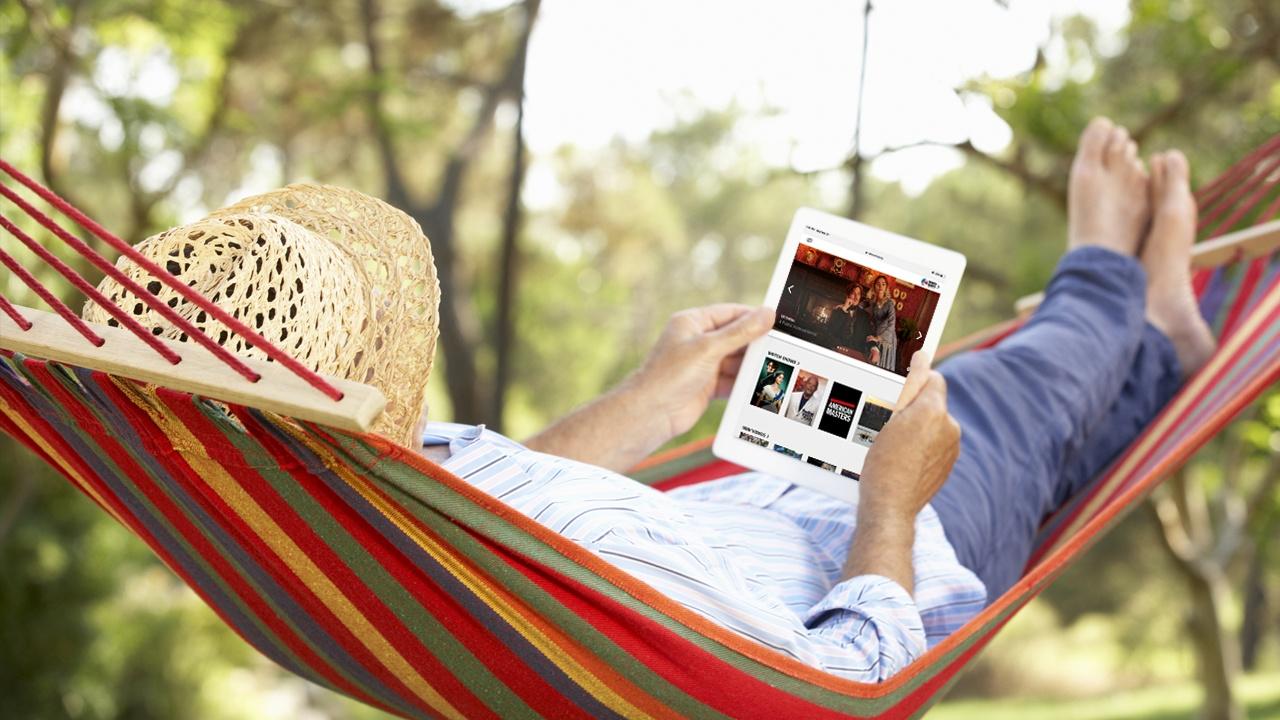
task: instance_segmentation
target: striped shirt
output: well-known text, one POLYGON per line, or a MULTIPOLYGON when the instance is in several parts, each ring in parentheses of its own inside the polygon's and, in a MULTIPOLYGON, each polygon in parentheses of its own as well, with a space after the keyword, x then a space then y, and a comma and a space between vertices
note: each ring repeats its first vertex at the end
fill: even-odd
POLYGON ((582 546, 700 615, 814 667, 855 681, 878 682, 890 677, 982 610, 987 596, 980 580, 958 561, 934 510, 928 506, 917 516, 913 561, 915 576, 914 598, 895 581, 873 574, 844 579, 842 572, 855 528, 857 506, 763 473, 748 472, 664 493, 600 467, 531 450, 482 427, 431 422, 423 436, 424 445, 449 445, 450 456, 442 466, 490 495, 582 546))

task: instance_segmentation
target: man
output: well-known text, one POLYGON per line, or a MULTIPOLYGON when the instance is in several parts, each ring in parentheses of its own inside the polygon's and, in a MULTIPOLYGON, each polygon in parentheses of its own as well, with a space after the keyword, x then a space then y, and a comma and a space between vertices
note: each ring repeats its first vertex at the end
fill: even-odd
POLYGON ((1185 158, 1175 151, 1152 157, 1150 178, 1125 130, 1099 118, 1084 131, 1070 177, 1068 249, 1039 309, 1023 328, 994 349, 964 354, 934 371, 926 354, 916 353, 898 407, 867 454, 856 507, 760 473, 746 473, 661 494, 598 467, 624 471, 665 441, 693 426, 712 398, 728 393, 745 346, 772 326, 771 310, 724 304, 676 313, 643 367, 616 389, 551 426, 520 447, 476 429, 435 425, 426 433, 427 452, 456 473, 580 543, 695 611, 800 660, 846 678, 874 682, 889 678, 968 620, 1016 581, 1029 555, 1039 523, 1101 471, 1209 357, 1215 344, 1191 292, 1189 259, 1196 218, 1185 158), (647 385, 661 381, 670 402, 655 418, 647 385), (492 482, 479 467, 498 458, 512 463, 492 482))
POLYGON ((785 416, 789 419, 811 426, 817 411, 817 405, 821 402, 820 398, 816 397, 819 386, 819 381, 818 377, 810 373, 802 371, 797 379, 795 387, 787 404, 785 416))
MULTIPOLYGON (((1153 157, 1149 179, 1125 130, 1099 118, 1084 131, 1070 181, 1068 249, 1039 309, 1022 330, 994 349, 966 354, 933 371, 928 356, 917 352, 897 408, 867 454, 855 505, 751 471, 663 494, 619 474, 695 423, 713 398, 728 394, 747 344, 773 326, 772 310, 725 303, 676 313, 642 367, 613 390, 520 444, 479 427, 430 422, 420 434, 424 454, 486 493, 583 546, 694 611, 781 652, 845 678, 874 682, 889 678, 970 618, 1015 581, 1028 555, 1037 526, 1113 457, 1207 359, 1214 345, 1190 291, 1189 254, 1196 217, 1185 159, 1175 152, 1153 157)), ((334 197, 341 189, 295 186, 222 211, 202 224, 172 230, 137 246, 149 255, 180 266, 185 281, 258 322, 266 336, 319 370, 372 383, 393 399, 379 431, 391 437, 419 436, 418 420, 435 332, 434 274, 399 281, 399 270, 429 271, 430 257, 419 229, 397 212, 370 198, 334 197), (419 354, 400 356, 386 348, 418 342, 419 354), (286 290, 287 311, 262 299, 286 290), (259 254, 269 250, 280 258, 265 264, 259 254), (203 257, 212 236, 222 245, 203 257)), ((175 301, 172 306, 205 324, 192 308, 175 301)), ((108 297, 128 299, 106 280, 108 297)), ((227 341, 215 325, 202 325, 213 337, 227 341)), ((157 333, 177 333, 147 318, 157 333)))

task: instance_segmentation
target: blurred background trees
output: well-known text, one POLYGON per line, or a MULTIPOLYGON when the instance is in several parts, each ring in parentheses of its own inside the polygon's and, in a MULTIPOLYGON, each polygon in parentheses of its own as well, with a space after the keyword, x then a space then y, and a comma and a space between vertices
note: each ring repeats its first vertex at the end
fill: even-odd
MULTIPOLYGON (((1178 146, 1188 153, 1198 181, 1208 180, 1280 128, 1280 8, 1260 0, 1135 0, 1117 45, 1087 16, 1059 15, 1032 67, 1013 76, 971 76, 953 89, 961 103, 989 108, 1007 124, 1013 139, 1001 149, 954 132, 854 151, 829 169, 795 168, 766 152, 741 128, 770 115, 770 109, 673 97, 677 119, 646 136, 531 154, 524 138, 526 61, 542 2, 463 4, 398 0, 207 2, 200 0, 21 0, 0 5, 0 156, 28 169, 120 235, 136 240, 255 191, 302 179, 336 183, 379 195, 417 218, 431 239, 443 285, 441 354, 431 388, 434 417, 498 426, 519 438, 602 391, 636 366, 666 316, 681 307, 723 300, 757 302, 794 209, 804 204, 857 215, 865 222, 961 250, 971 261, 947 334, 952 339, 1009 316, 1014 298, 1042 288, 1062 248, 1066 171, 1079 130, 1094 114, 1106 114, 1131 127, 1147 148, 1178 146), (923 146, 953 148, 956 167, 918 190, 876 178, 878 164, 923 146), (528 179, 535 161, 556 192, 532 204, 528 179)), ((1280 525, 1280 396, 1274 390, 1173 480, 1147 513, 1137 513, 1080 562, 994 644, 938 714, 990 716, 1002 706, 964 699, 999 695, 1015 715, 1031 695, 1063 700, 1154 685, 1197 682, 1206 689, 1172 712, 1232 717, 1252 702, 1255 712, 1280 712, 1280 552, 1274 544, 1280 525)), ((252 654, 131 537, 6 437, 0 440, 0 716, 96 718, 241 717, 375 717, 374 713, 289 677, 252 654)), ((39 304, 6 274, 0 288, 19 303, 39 304)), ((687 437, 706 437, 719 419, 717 407, 687 437)), ((1103 709, 1095 717, 1142 715, 1141 708, 1103 709)), ((877 43, 877 9, 871 10, 867 40, 877 43)), ((1081 716, 1083 706, 1063 706, 1061 717, 1081 716)))

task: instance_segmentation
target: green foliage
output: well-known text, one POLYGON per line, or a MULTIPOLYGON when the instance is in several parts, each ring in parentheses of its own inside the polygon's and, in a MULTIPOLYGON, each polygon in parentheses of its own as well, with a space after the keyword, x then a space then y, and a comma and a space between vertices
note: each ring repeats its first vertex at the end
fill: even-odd
MULTIPOLYGON (((372 73, 358 3, 312 0, 266 3, 153 0, 0 3, 0 157, 34 169, 106 225, 132 241, 252 191, 307 178, 383 194, 388 186, 367 98, 376 91, 412 197, 429 197, 475 119, 480 93, 502 73, 519 19, 508 7, 460 14, 451 4, 389 0, 380 4, 381 73, 372 73), (60 72, 68 78, 56 133, 49 133, 48 105, 60 72)), ((829 189, 849 184, 843 169, 808 177, 768 165, 740 131, 744 110, 702 108, 642 142, 616 142, 600 150, 564 147, 550 159, 557 191, 551 201, 530 209, 521 236, 514 376, 505 418, 510 433, 521 437, 604 390, 637 365, 671 311, 716 301, 758 302, 794 208, 805 204, 837 211, 848 204, 829 189)), ((1060 21, 1040 63, 1021 77, 973 79, 960 93, 983 95, 1013 130, 1015 144, 991 157, 967 148, 968 162, 911 198, 896 184, 869 183, 865 222, 963 251, 971 262, 947 332, 951 340, 1009 316, 1013 299, 1042 288, 1063 248, 1065 175, 1078 133, 1091 116, 1103 113, 1144 132, 1144 148, 1182 147, 1203 182, 1280 128, 1276 22, 1251 0, 1136 0, 1123 44, 1113 48, 1084 17, 1060 21)), ((249 669, 264 687, 287 687, 286 676, 255 657, 115 521, 6 439, 0 439, 0 520, 13 511, 12 530, 0 534, 0 717, 140 718, 254 716, 259 711, 213 695, 249 669)), ((1094 667, 1133 680, 1184 674, 1188 663, 1169 659, 1169 638, 1182 630, 1179 582, 1167 568, 1154 526, 1135 513, 1053 586, 1022 637, 1054 635, 1048 653, 1070 646, 1078 632, 1111 648, 1094 667)), ((497 317, 497 263, 510 131, 500 123, 485 139, 463 187, 456 272, 489 335, 497 317)), ((1280 393, 1271 392, 1259 411, 1197 457, 1195 477, 1214 486, 1225 447, 1238 440, 1246 451, 1251 489, 1280 445, 1280 393)), ((328 694, 310 692, 303 705, 335 717, 376 717, 328 694)), ((1280 489, 1251 531, 1256 541, 1275 535, 1280 518, 1280 489)), ((449 417, 442 371, 435 371, 430 390, 434 417, 449 417)), ((3 275, 0 290, 19 303, 37 304, 14 277, 3 275)), ((717 404, 683 439, 708 436, 723 409, 717 404)), ((998 643, 983 656, 998 669, 1021 659, 998 643)), ((496 365, 491 347, 476 348, 482 374, 496 365)), ((1267 582, 1275 594, 1280 553, 1272 551, 1267 582)), ((36 269, 42 281, 67 289, 47 267, 36 269)), ((28 267, 32 257, 0 239, 28 267)))

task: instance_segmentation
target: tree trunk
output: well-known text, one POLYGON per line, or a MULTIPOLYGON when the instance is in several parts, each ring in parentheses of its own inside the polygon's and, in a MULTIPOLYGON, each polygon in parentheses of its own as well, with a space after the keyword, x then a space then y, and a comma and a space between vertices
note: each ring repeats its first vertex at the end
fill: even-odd
POLYGON ((494 113, 504 98, 516 96, 521 89, 528 34, 536 19, 539 1, 529 0, 525 3, 525 25, 520 43, 500 80, 486 88, 481 105, 467 134, 447 159, 439 188, 433 200, 424 203, 409 197, 399 155, 381 107, 383 82, 376 26, 378 12, 375 0, 363 0, 362 7, 366 43, 374 77, 366 96, 367 106, 377 140, 386 183, 388 201, 411 215, 423 228, 431 244, 441 289, 440 324, 440 347, 443 358, 447 389, 455 421, 471 423, 494 422, 487 399, 492 389, 482 379, 476 359, 481 339, 479 316, 460 271, 455 236, 455 222, 466 175, 492 125, 494 113))
POLYGON ((502 431, 507 390, 509 386, 515 346, 514 312, 517 292, 519 257, 518 239, 523 217, 521 195, 526 172, 526 150, 523 136, 525 115, 524 90, 528 49, 533 27, 533 18, 537 15, 541 0, 528 0, 525 4, 526 21, 514 61, 518 65, 514 71, 516 92, 517 118, 513 133, 511 167, 499 260, 500 272, 494 333, 495 375, 490 397, 489 419, 496 430, 502 431))
POLYGON ((1245 672, 1256 670, 1260 643, 1267 633, 1269 606, 1264 571, 1266 560, 1263 552, 1255 551, 1250 560, 1244 586, 1244 607, 1240 634, 1241 666, 1245 672))
POLYGON ((1245 715, 1233 692, 1233 683, 1240 666, 1239 650, 1234 637, 1223 627, 1222 614, 1231 597, 1230 586, 1226 571, 1230 555, 1213 553, 1216 544, 1202 487, 1187 477, 1184 471, 1177 471, 1146 505, 1161 530, 1162 546, 1178 571, 1187 581, 1189 592, 1187 628, 1196 657, 1198 677, 1205 694, 1201 715, 1206 720, 1243 720, 1245 715))
POLYGON ((1213 567, 1187 568, 1185 573, 1190 590, 1191 610, 1188 623, 1192 641, 1196 649, 1198 672, 1205 695, 1201 716, 1206 720, 1243 720, 1245 715, 1233 692, 1233 682, 1239 671, 1239 651, 1233 639, 1221 623, 1222 611, 1230 599, 1229 583, 1222 568, 1213 567))

